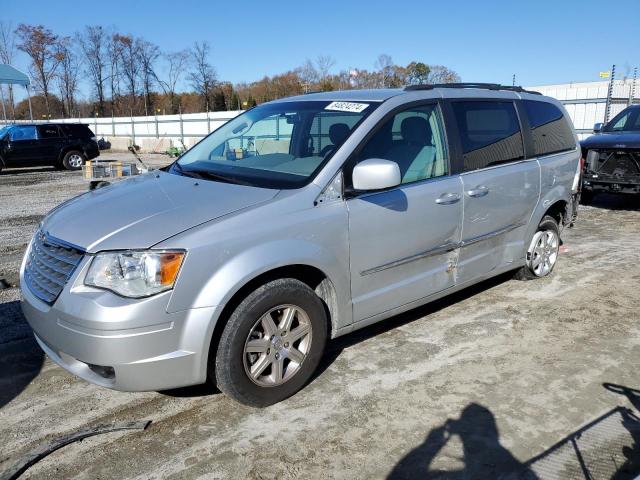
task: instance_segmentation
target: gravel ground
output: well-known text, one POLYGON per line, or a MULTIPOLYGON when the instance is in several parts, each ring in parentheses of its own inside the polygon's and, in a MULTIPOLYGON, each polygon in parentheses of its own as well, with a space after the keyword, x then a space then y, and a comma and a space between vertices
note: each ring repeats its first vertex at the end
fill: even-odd
MULTIPOLYGON (((110 433, 68 445, 27 470, 23 478, 235 478, 258 479, 319 478, 353 479, 386 478, 494 478, 524 474, 523 478, 607 478, 631 478, 640 466, 640 424, 632 412, 640 406, 640 396, 618 395, 603 387, 604 382, 640 387, 640 300, 637 263, 640 243, 640 200, 632 198, 602 196, 591 206, 581 208, 576 228, 563 232, 564 247, 553 276, 532 282, 518 282, 505 275, 443 300, 331 342, 317 377, 301 392, 283 403, 261 410, 241 406, 210 389, 197 387, 170 392, 124 393, 98 388, 70 375, 43 356, 20 312, 16 285, 20 258, 41 217, 58 203, 87 189, 80 174, 43 169, 7 170, 0 174, 0 280, 5 287, 0 296, 0 473, 41 443, 93 425, 115 421, 153 420, 147 431, 110 433), (565 438, 568 442, 557 448, 549 448, 565 438)), ((146 157, 157 166, 168 160, 165 156, 146 157)), ((124 155, 104 154, 109 157, 131 158, 124 155)))

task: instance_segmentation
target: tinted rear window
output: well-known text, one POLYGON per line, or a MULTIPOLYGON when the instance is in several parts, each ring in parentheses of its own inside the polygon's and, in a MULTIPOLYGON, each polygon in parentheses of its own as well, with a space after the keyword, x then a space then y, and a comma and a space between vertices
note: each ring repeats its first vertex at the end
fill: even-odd
POLYGON ((60 133, 58 127, 55 125, 42 125, 37 127, 38 131, 39 138, 45 139, 46 138, 56 138, 60 137, 60 133))
POLYGON ((464 171, 470 171, 517 160, 524 158, 524 150, 518 117, 513 102, 495 101, 461 101, 452 103, 460 135, 463 151, 464 171))
POLYGON ((575 139, 572 128, 560 109, 556 106, 550 103, 537 101, 525 100, 522 102, 531 127, 534 145, 534 151, 536 156, 546 155, 559 152, 571 150, 575 148, 575 139))
POLYGON ((93 136, 93 133, 87 125, 79 124, 63 124, 62 128, 68 136, 75 138, 89 138, 93 136))

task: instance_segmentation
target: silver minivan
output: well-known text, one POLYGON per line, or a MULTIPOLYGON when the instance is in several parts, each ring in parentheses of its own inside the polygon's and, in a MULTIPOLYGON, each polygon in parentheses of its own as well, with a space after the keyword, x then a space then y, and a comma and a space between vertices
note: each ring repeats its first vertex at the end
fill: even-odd
POLYGON ((580 155, 574 131, 563 107, 555 100, 520 88, 486 84, 413 85, 404 89, 360 90, 311 94, 274 101, 250 109, 210 134, 166 168, 87 193, 63 203, 46 216, 29 245, 21 267, 22 307, 40 345, 53 361, 83 379, 105 387, 128 391, 160 390, 211 382, 237 401, 254 406, 267 406, 294 394, 308 382, 319 363, 327 340, 385 319, 512 269, 523 279, 550 275, 558 258, 561 230, 573 220, 580 173, 580 155))

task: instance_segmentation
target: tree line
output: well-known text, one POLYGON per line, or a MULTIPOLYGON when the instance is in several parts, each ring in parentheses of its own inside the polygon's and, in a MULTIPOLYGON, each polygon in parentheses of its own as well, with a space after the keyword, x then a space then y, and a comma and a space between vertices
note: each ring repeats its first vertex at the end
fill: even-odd
MULTIPOLYGON (((298 68, 252 82, 232 83, 219 79, 211 60, 211 45, 206 41, 197 41, 189 48, 168 52, 162 52, 157 45, 142 38, 98 25, 90 25, 70 36, 61 36, 42 25, 19 24, 16 28, 0 21, 0 63, 13 64, 18 50, 24 52, 29 59, 29 71, 34 92, 32 103, 34 118, 42 118, 171 114, 244 109, 273 99, 314 91, 326 91, 340 89, 400 87, 409 84, 458 82, 460 78, 456 72, 444 66, 414 61, 405 66, 396 65, 388 54, 379 55, 371 70, 356 68, 334 72, 335 60, 326 54, 305 62, 298 68), (83 75, 91 90, 89 98, 80 98, 80 79, 83 75)), ((16 103, 13 88, 4 89, 8 115, 17 119, 29 118, 29 107, 26 99, 16 103)))

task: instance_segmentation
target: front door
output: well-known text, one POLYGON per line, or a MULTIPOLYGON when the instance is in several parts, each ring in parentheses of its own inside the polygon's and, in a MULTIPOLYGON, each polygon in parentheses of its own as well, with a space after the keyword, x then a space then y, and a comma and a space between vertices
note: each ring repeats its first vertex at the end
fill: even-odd
POLYGON ((463 171, 461 175, 464 191, 464 203, 462 241, 458 265, 458 283, 465 283, 481 277, 498 268, 512 264, 516 265, 525 250, 524 241, 525 231, 538 200, 540 189, 540 172, 537 160, 525 160, 521 129, 514 103, 510 101, 465 101, 451 102, 459 134, 463 156, 463 171))
POLYGON ((14 166, 27 166, 33 164, 38 155, 38 142, 35 126, 16 126, 11 129, 9 136, 9 143, 7 147, 7 164, 14 166))
POLYGON ((453 286, 455 282, 453 268, 456 262, 457 247, 461 237, 462 195, 462 184, 458 176, 451 176, 440 111, 438 104, 432 103, 403 110, 381 125, 364 147, 357 152, 351 166, 369 158, 381 158, 398 162, 402 177, 402 185, 386 191, 364 193, 348 199, 350 246, 350 264, 354 320, 359 321, 423 298, 453 286))

